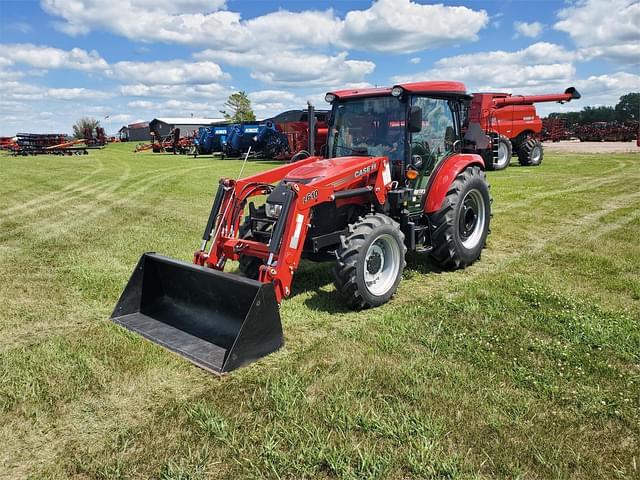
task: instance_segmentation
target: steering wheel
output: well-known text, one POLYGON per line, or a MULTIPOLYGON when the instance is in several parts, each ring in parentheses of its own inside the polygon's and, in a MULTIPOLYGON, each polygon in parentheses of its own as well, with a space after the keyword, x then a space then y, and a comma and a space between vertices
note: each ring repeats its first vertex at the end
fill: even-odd
POLYGON ((431 152, 431 150, 428 142, 423 141, 421 142, 413 143, 411 146, 411 155, 420 155, 423 159, 423 161, 427 159, 431 152))

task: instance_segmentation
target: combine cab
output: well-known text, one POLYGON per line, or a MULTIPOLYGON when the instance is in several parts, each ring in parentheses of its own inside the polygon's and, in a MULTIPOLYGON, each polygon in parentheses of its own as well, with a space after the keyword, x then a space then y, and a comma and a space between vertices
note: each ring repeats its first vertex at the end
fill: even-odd
POLYGON ((462 152, 464 110, 469 99, 463 84, 456 82, 418 82, 382 88, 328 92, 326 100, 332 105, 325 156, 314 156, 242 179, 221 178, 201 243, 190 264, 149 253, 142 256, 111 317, 114 321, 216 373, 225 373, 277 350, 283 343, 278 304, 292 294, 293 279, 301 260, 334 262, 333 275, 337 294, 353 309, 375 308, 391 300, 401 280, 407 251, 428 255, 445 268, 463 268, 477 260, 484 246, 489 229, 491 203, 481 155, 462 152), (229 260, 240 262, 240 275, 223 272, 229 260))

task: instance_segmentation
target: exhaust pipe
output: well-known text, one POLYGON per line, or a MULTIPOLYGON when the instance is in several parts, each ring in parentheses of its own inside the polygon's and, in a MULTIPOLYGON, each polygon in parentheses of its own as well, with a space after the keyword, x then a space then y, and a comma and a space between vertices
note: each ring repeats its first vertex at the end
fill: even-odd
POLYGON ((112 321, 182 356, 193 363, 216 374, 224 374, 250 363, 279 349, 283 344, 282 329, 278 306, 273 285, 173 259, 152 253, 145 253, 141 257, 111 316, 112 321))

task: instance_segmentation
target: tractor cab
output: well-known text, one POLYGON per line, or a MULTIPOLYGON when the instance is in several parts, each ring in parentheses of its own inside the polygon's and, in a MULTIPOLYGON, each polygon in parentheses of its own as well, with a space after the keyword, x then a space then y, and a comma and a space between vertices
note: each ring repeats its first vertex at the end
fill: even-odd
POLYGON ((328 93, 325 98, 332 106, 326 154, 329 159, 347 156, 386 156, 391 163, 393 180, 412 191, 409 211, 420 211, 423 207, 423 199, 432 173, 448 157, 458 151, 462 141, 461 126, 464 102, 469 99, 463 84, 456 82, 422 82, 400 85, 390 88, 381 88, 358 90, 348 90, 328 93))

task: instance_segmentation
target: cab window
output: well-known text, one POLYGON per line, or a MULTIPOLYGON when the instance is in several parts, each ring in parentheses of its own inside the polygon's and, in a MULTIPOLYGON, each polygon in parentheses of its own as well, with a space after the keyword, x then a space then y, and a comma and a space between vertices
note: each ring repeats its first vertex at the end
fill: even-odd
POLYGON ((431 173, 436 165, 453 151, 453 145, 456 139, 456 132, 453 112, 448 100, 424 97, 414 97, 411 105, 420 107, 422 111, 422 128, 420 132, 411 134, 411 156, 419 155, 422 159, 424 171, 427 175, 431 173))

